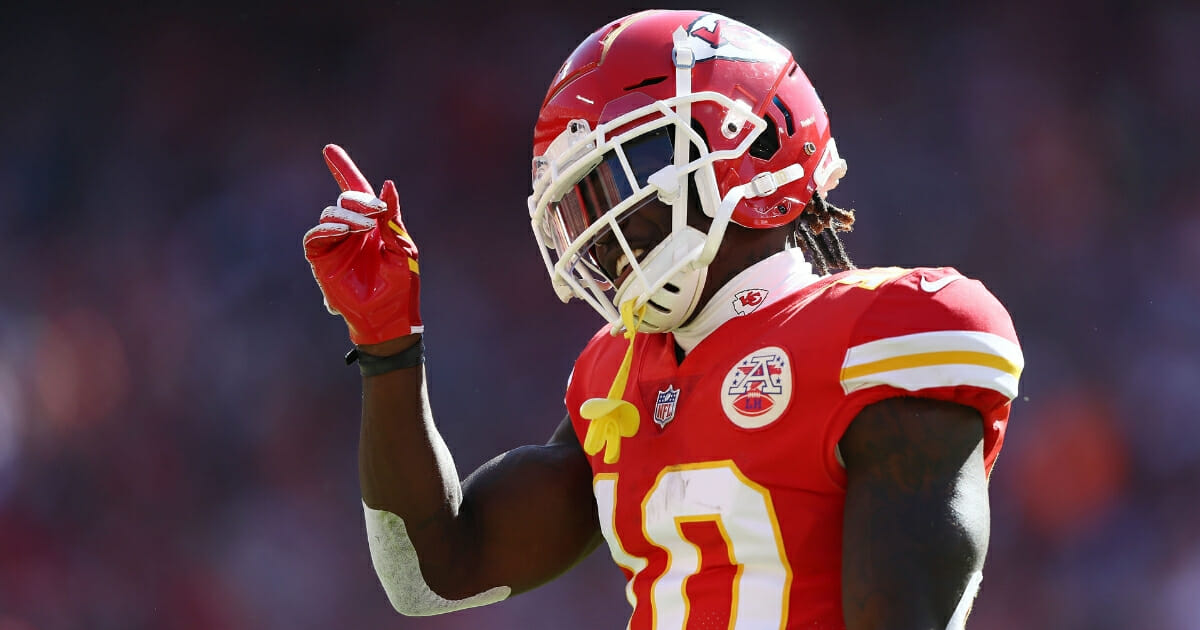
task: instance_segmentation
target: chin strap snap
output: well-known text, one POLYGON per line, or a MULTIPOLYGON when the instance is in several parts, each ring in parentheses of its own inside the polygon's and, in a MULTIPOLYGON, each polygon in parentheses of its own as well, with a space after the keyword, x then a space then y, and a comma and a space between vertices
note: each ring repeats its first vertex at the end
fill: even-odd
POLYGON ((590 421, 583 447, 587 455, 596 455, 603 447, 604 451, 603 461, 607 464, 616 464, 620 455, 620 438, 634 436, 637 432, 640 420, 639 412, 635 406, 623 398, 631 366, 637 330, 647 309, 645 304, 634 313, 634 300, 629 300, 620 305, 621 320, 626 330, 624 334, 629 343, 624 357, 606 398, 593 398, 584 402, 580 409, 580 415, 590 421))

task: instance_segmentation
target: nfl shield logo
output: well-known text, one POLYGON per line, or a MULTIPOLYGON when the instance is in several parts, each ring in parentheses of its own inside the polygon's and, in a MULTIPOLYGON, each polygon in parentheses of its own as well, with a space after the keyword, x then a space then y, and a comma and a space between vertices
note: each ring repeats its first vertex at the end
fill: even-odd
POLYGON ((654 420, 661 429, 674 418, 680 390, 668 384, 668 389, 658 391, 655 406, 654 420))

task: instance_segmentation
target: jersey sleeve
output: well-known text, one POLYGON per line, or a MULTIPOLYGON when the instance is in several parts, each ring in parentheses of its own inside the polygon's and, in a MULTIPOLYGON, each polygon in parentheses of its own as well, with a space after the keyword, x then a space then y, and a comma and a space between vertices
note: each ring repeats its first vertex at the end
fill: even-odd
POLYGON ((838 472, 842 473, 835 446, 854 417, 867 405, 894 396, 916 396, 956 402, 977 409, 985 420, 985 460, 989 473, 1003 440, 1011 401, 1016 395, 1024 360, 1010 316, 1000 302, 978 281, 967 278, 950 268, 917 269, 877 288, 876 298, 863 310, 851 330, 839 377, 845 398, 833 423, 826 451, 838 472))

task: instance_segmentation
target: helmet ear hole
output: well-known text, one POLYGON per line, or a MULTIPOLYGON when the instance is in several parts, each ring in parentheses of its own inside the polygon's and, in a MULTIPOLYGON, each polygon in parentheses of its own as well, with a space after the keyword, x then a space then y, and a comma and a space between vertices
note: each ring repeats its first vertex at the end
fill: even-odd
POLYGON ((790 110, 783 102, 777 94, 772 100, 773 104, 778 108, 784 119, 787 134, 789 137, 794 135, 795 129, 793 118, 790 110))
POLYGON ((754 141, 749 148, 748 152, 751 156, 765 161, 771 159, 780 148, 780 141, 776 124, 769 114, 765 114, 764 118, 767 124, 765 129, 754 141))

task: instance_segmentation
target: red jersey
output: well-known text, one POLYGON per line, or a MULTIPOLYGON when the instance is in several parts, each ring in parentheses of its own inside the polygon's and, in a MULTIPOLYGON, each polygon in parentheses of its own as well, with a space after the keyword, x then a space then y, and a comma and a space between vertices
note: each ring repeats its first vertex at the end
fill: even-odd
MULTIPOLYGON (((846 478, 836 444, 863 406, 892 396, 918 396, 958 402, 976 408, 985 420, 984 459, 989 473, 999 451, 1023 361, 1009 314, 983 285, 948 268, 850 270, 819 279, 757 308, 723 322, 677 363, 673 334, 638 334, 625 399, 637 407, 641 418, 634 436, 621 438, 619 460, 605 464, 603 450, 590 458, 601 527, 613 557, 628 578, 627 597, 633 607, 629 630, 845 628, 841 608, 841 536, 846 478)), ((603 328, 578 358, 565 401, 582 444, 590 423, 578 413, 584 400, 606 397, 627 348, 627 341, 603 328)), ((758 296, 743 289, 735 297, 752 306, 758 296)))

